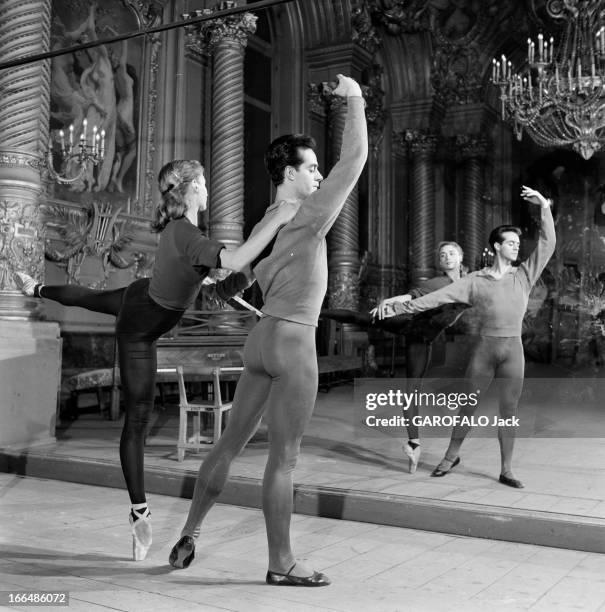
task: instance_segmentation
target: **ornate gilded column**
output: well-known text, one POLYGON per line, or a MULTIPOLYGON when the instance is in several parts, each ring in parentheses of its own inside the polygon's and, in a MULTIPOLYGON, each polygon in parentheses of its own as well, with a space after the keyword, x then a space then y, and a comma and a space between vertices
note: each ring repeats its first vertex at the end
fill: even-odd
MULTIPOLYGON (((210 236, 232 247, 239 245, 243 239, 244 211, 244 114, 244 55, 248 36, 256 31, 256 17, 251 12, 201 23, 199 27, 197 44, 204 45, 213 57, 213 65, 211 158, 209 190, 210 236)), ((236 1, 218 3, 213 10, 222 10, 236 6, 236 1)))
MULTIPOLYGON (((329 308, 340 308, 358 310, 359 302, 359 268, 360 264, 359 255, 359 197, 357 184, 355 185, 329 234, 329 253, 328 266, 329 270, 328 293, 329 308)), ((345 98, 329 95, 329 102, 330 146, 331 144, 332 166, 339 160, 341 150, 347 106, 345 98)))
MULTIPOLYGON (((50 63, 47 59, 0 71, 0 407, 0 446, 25 445, 54 441, 57 401, 61 367, 61 348, 58 323, 35 320, 40 300, 24 297, 13 282, 14 271, 24 271, 42 281, 44 277, 44 240, 40 209, 43 188, 40 172, 42 167, 41 152, 47 147, 50 85, 50 63)), ((49 51, 51 0, 0 0, 0 58, 8 60, 49 51)))
POLYGON ((463 193, 460 214, 460 233, 462 245, 465 253, 465 260, 471 269, 478 269, 480 265, 481 254, 488 238, 485 234, 485 204, 482 197, 484 170, 483 166, 487 151, 487 144, 486 140, 478 136, 458 135, 456 139, 456 147, 459 156, 463 163, 463 193))
POLYGON ((423 279, 430 278, 434 274, 435 252, 435 176, 434 156, 437 144, 436 136, 423 134, 409 134, 410 144, 411 177, 410 188, 409 234, 411 273, 410 281, 414 284, 423 279))
MULTIPOLYGON (((42 184, 40 172, 43 166, 42 152, 47 147, 50 86, 50 60, 44 60, 0 71, 0 319, 27 319, 35 317, 37 300, 25 298, 17 289, 12 276, 15 271, 25 271, 41 281, 44 277, 44 239, 40 211, 42 184)), ((0 0, 0 57, 5 61, 48 51, 50 38, 51 0, 0 0)))

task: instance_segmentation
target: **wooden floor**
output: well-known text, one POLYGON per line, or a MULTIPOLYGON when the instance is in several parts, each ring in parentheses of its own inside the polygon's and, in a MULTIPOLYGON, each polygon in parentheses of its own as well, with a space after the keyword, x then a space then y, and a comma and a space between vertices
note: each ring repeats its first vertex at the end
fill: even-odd
MULTIPOLYGON (((590 545, 605 548, 605 482, 601 468, 605 465, 604 420, 587 409, 588 403, 579 399, 588 393, 590 380, 536 379, 544 389, 551 389, 564 400, 559 406, 528 397, 523 403, 524 411, 541 411, 539 436, 518 438, 515 451, 514 473, 526 484, 525 489, 513 489, 498 483, 499 455, 496 437, 475 432, 463 445, 460 465, 444 478, 430 478, 430 472, 443 456, 448 438, 423 436, 420 462, 417 473, 409 475, 401 447, 405 431, 384 435, 369 435, 360 426, 360 406, 351 383, 333 387, 327 392, 318 394, 315 411, 305 435, 295 477, 300 512, 396 525, 479 535, 534 543, 540 542, 563 547, 585 547, 571 528, 581 528, 583 537, 593 540, 590 545), (515 529, 502 528, 514 523, 515 529), (595 527, 600 535, 593 537, 595 527)), ((117 448, 123 420, 108 421, 97 411, 90 411, 75 421, 63 423, 55 443, 28 449, 8 449, 0 458, 0 464, 14 472, 61 478, 73 477, 88 482, 123 488, 117 448)), ((187 454, 182 464, 175 460, 178 419, 175 404, 155 410, 146 448, 146 463, 151 491, 188 496, 204 453, 187 454)), ((233 465, 229 502, 257 506, 260 502, 260 484, 267 455, 267 430, 263 425, 233 465)), ((525 389, 529 392, 534 384, 529 377, 525 389)), ((398 384, 393 378, 387 384, 398 384)))
POLYGON ((376 525, 298 515, 292 519, 292 545, 299 559, 330 576, 330 587, 311 589, 270 587, 263 582, 267 566, 265 526, 261 511, 218 504, 208 515, 198 542, 195 560, 187 570, 171 571, 166 560, 189 507, 189 500, 158 495, 149 496, 155 540, 145 561, 135 563, 129 559, 131 545, 125 496, 123 490, 0 474, 0 608, 8 610, 41 610, 40 606, 7 606, 11 594, 69 593, 69 607, 55 608, 78 612, 131 611, 354 612, 454 612, 516 611, 549 612, 602 612, 605 608, 605 560, 603 555, 376 525))

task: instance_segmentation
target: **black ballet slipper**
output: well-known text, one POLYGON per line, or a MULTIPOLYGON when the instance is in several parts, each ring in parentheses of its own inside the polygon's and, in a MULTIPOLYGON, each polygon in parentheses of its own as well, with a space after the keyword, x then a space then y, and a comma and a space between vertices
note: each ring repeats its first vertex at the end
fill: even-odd
POLYGON ((460 457, 457 457, 453 462, 450 467, 450 468, 445 470, 440 468, 441 463, 432 471, 431 476, 434 477, 442 477, 449 473, 450 471, 460 463, 460 457))
POLYGON ((499 478, 499 482, 503 484, 511 487, 520 489, 525 487, 524 486, 523 484, 520 480, 513 478, 508 477, 502 474, 500 474, 499 478))
POLYGON ((177 569, 184 569, 188 567, 195 556, 195 540, 190 536, 185 535, 174 546, 171 551, 169 558, 169 562, 171 566, 177 569))
POLYGON ((266 575, 266 583, 270 585, 279 586, 289 586, 316 587, 327 586, 331 584, 331 583, 328 577, 322 573, 314 571, 311 576, 303 577, 292 576, 291 573, 296 565, 296 562, 286 574, 274 572, 269 570, 266 575))

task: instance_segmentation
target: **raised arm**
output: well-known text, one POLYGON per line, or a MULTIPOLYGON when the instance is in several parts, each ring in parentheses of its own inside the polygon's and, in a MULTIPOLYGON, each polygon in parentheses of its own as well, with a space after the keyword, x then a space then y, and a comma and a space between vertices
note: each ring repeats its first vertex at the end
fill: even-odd
POLYGON ((354 80, 338 74, 339 83, 333 94, 347 98, 347 111, 339 160, 334 166, 327 177, 322 181, 319 189, 306 199, 298 216, 304 217, 304 223, 321 236, 325 236, 333 224, 346 200, 356 183, 362 171, 366 161, 368 152, 368 139, 365 115, 365 103, 362 96, 360 87, 354 80))
POLYGON ((523 185, 521 195, 525 200, 540 207, 541 218, 538 243, 531 255, 522 263, 520 267, 525 270, 530 286, 534 286, 548 262, 554 252, 556 243, 556 236, 553 218, 551 208, 552 201, 546 198, 538 191, 523 185))

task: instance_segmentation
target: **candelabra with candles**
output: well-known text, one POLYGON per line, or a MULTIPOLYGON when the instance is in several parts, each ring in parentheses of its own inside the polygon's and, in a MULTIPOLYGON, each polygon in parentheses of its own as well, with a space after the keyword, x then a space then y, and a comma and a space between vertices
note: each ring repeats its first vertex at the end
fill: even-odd
POLYGON ((480 269, 491 266, 493 263, 495 258, 495 254, 488 248, 484 248, 481 255, 480 262, 480 269))
POLYGON ((514 72, 511 62, 503 55, 492 62, 492 82, 500 88, 502 118, 510 120, 519 140, 524 129, 538 145, 546 147, 571 147, 587 160, 601 149, 605 140, 605 27, 602 23, 602 11, 599 0, 565 0, 565 2, 549 3, 547 8, 551 17, 567 20, 567 27, 556 52, 554 38, 538 34, 537 44, 529 38, 527 42, 527 61, 519 72, 514 72))
POLYGON ((47 156, 47 165, 52 178, 62 184, 71 184, 81 179, 88 170, 89 166, 95 167, 102 162, 105 156, 105 129, 98 130, 97 125, 93 126, 90 141, 87 132, 87 120, 83 119, 82 131, 76 145, 74 147, 74 126, 70 124, 67 136, 63 130, 58 130, 59 142, 59 156, 60 171, 55 170, 55 154, 52 141, 50 141, 47 156), (77 168, 76 174, 72 176, 68 174, 73 166, 72 161, 77 168))

